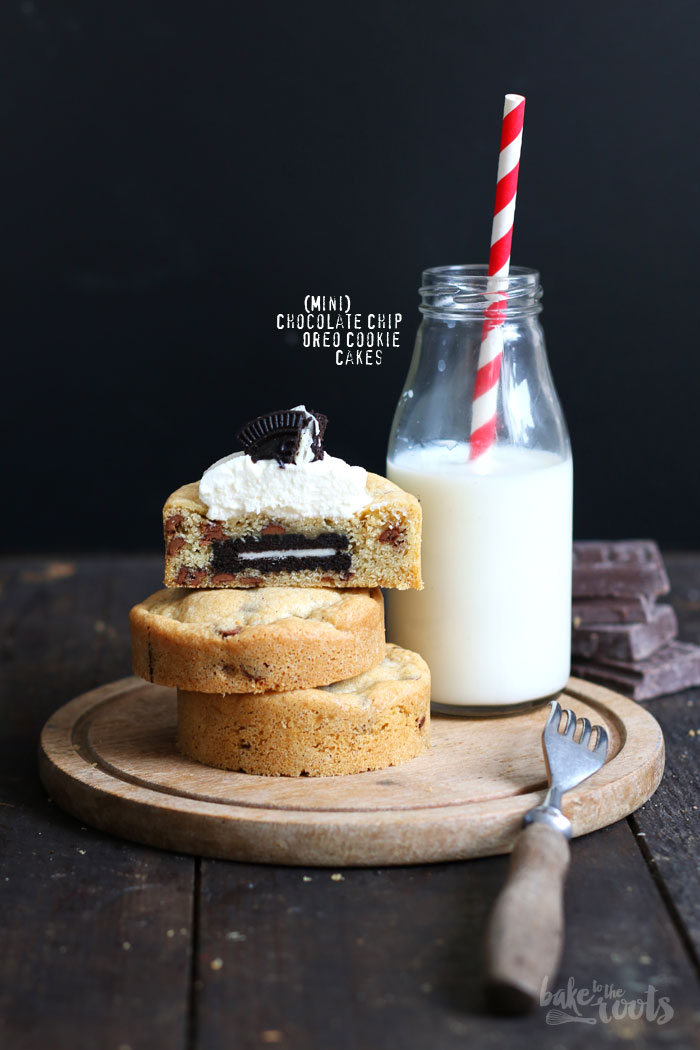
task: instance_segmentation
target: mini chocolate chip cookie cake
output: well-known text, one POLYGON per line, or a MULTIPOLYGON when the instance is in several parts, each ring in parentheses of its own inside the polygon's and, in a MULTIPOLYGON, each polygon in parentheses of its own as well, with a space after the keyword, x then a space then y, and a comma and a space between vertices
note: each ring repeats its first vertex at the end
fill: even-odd
POLYGON ((205 765, 262 776, 331 776, 379 769, 415 758, 430 747, 430 673, 420 655, 386 644, 381 587, 421 588, 421 508, 417 499, 383 478, 325 454, 322 444, 327 418, 302 406, 252 419, 237 435, 244 450, 214 463, 198 482, 183 486, 170 496, 164 507, 165 587, 135 606, 130 615, 134 672, 150 682, 177 689, 178 713, 177 745, 182 754, 205 765))
POLYGON ((260 775, 323 776, 356 773, 396 765, 414 758, 429 748, 430 675, 424 660, 416 654, 389 644, 382 660, 370 670, 347 680, 323 687, 259 694, 214 695, 178 689, 178 746, 182 753, 208 765, 260 775))
POLYGON ((383 659, 385 648, 383 601, 380 589, 270 588, 258 590, 189 590, 180 588, 160 590, 134 607, 130 615, 132 633, 134 670, 142 677, 157 684, 207 692, 230 693, 255 693, 320 686, 348 678, 374 666, 383 659))
POLYGON ((385 478, 326 454, 321 445, 327 417, 300 407, 259 417, 239 431, 238 438, 245 450, 221 459, 206 471, 200 481, 182 486, 167 499, 163 513, 166 552, 164 584, 170 587, 224 587, 297 586, 421 588, 420 550, 421 510, 418 500, 385 478))

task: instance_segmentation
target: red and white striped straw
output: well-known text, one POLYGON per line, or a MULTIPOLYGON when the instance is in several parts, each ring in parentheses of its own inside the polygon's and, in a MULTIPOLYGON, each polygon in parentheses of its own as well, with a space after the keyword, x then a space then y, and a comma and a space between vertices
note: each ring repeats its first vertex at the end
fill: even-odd
POLYGON ((509 270, 525 103, 525 97, 515 94, 507 94, 505 98, 499 159, 496 194, 488 269, 487 294, 492 299, 485 312, 477 371, 473 396, 470 444, 470 459, 476 459, 490 449, 494 443, 499 379, 503 349, 502 325, 505 318, 505 304, 508 296, 502 289, 501 279, 508 276, 509 270))

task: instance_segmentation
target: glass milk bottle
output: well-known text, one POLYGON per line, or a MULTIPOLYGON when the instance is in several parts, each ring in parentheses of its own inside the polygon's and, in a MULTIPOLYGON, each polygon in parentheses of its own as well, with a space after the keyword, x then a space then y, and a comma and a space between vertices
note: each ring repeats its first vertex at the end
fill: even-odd
POLYGON ((513 267, 509 277, 500 279, 499 288, 507 295, 498 337, 504 343, 497 393, 495 441, 487 451, 469 458, 473 393, 483 331, 484 311, 493 299, 484 266, 446 266, 424 271, 420 310, 423 314, 407 379, 395 413, 388 452, 388 478, 420 498, 423 511, 423 592, 386 592, 388 640, 420 653, 431 667, 433 708, 451 714, 500 714, 536 706, 558 694, 567 682, 570 666, 572 520, 572 459, 566 426, 550 372, 539 318, 541 294, 538 272, 513 267))

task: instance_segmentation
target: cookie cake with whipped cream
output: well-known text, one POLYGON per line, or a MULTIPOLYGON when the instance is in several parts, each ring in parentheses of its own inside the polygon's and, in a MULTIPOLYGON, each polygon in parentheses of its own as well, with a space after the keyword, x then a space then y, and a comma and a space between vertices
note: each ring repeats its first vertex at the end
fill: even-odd
POLYGON ((200 481, 181 486, 167 499, 163 512, 166 551, 165 584, 170 587, 220 587, 303 586, 421 588, 420 548, 421 510, 418 500, 388 480, 326 453, 322 444, 327 418, 302 406, 261 416, 242 427, 237 436, 244 450, 222 458, 205 471, 200 481))
POLYGON ((237 433, 243 449, 214 463, 197 482, 183 486, 169 497, 164 508, 165 588, 133 607, 130 616, 134 672, 149 681, 178 689, 178 750, 205 765, 260 775, 317 776, 355 773, 405 762, 429 748, 430 673, 420 655, 386 644, 381 587, 420 588, 421 507, 417 499, 384 478, 328 455, 322 447, 327 418, 302 406, 257 417, 237 433))

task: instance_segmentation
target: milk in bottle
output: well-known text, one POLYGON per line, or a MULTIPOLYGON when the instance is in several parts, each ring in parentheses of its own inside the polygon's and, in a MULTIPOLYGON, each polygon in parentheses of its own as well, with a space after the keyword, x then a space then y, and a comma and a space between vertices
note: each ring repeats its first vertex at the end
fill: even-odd
POLYGON ((514 269, 509 277, 495 444, 487 453, 471 460, 469 445, 471 394, 477 364, 486 291, 485 269, 476 267, 444 267, 424 273, 422 321, 407 381, 395 416, 387 463, 388 478, 420 497, 423 511, 423 592, 387 592, 388 640, 421 653, 431 667, 433 702, 438 709, 460 714, 498 713, 539 703, 561 691, 568 679, 570 660, 572 503, 572 461, 565 424, 551 378, 538 318, 540 291, 537 273, 514 269))

